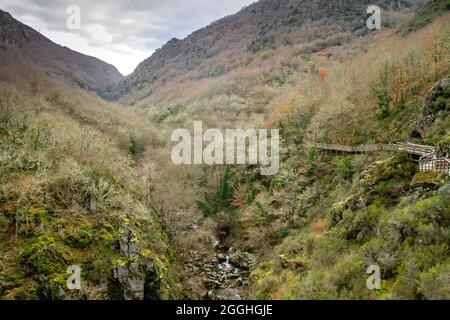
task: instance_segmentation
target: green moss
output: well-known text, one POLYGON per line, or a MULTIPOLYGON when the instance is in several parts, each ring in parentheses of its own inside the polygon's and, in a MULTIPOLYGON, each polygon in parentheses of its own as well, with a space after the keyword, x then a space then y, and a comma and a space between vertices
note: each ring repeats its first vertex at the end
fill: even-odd
POLYGON ((145 299, 170 299, 172 296, 172 281, 169 276, 169 262, 166 257, 162 255, 158 255, 149 250, 150 249, 141 250, 141 254, 144 260, 146 259, 152 263, 153 267, 153 273, 147 272, 145 280, 145 299))
POLYGON ((11 300, 37 300, 40 298, 39 294, 38 285, 35 281, 28 279, 23 279, 17 285, 11 286, 0 286, 1 290, 0 291, 0 299, 11 300))
POLYGON ((417 165, 411 160, 407 154, 400 154, 381 161, 377 161, 366 170, 360 174, 360 178, 355 188, 358 192, 366 196, 369 203, 377 201, 381 204, 387 205, 391 205, 392 203, 391 199, 395 199, 405 194, 409 188, 409 182, 417 170, 417 165))
POLYGON ((427 171, 429 172, 422 172, 414 176, 411 182, 411 188, 413 189, 421 187, 436 189, 440 186, 445 182, 445 174, 437 172, 431 171, 427 171))
POLYGON ((34 239, 23 248, 20 255, 23 264, 28 268, 28 272, 46 275, 57 274, 61 274, 66 272, 66 269, 72 260, 70 253, 60 244, 55 241, 51 236, 41 236, 34 239))
POLYGON ((274 273, 274 270, 270 267, 271 263, 269 262, 265 262, 260 264, 258 268, 251 273, 251 277, 253 284, 252 292, 253 290, 257 299, 263 299, 261 300, 269 299, 273 291, 276 290, 276 286, 273 284, 278 284, 277 277, 274 273))
POLYGON ((72 247, 77 248, 85 248, 94 242, 99 234, 97 232, 89 222, 85 222, 85 223, 81 225, 69 226, 65 229, 65 236, 63 239, 66 243, 72 247))

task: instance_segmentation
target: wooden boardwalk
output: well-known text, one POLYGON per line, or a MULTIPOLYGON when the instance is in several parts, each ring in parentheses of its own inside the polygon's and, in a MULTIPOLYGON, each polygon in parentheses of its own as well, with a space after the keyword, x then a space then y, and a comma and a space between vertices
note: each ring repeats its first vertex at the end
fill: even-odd
POLYGON ((332 144, 314 143, 306 144, 306 147, 314 147, 318 149, 334 151, 340 152, 355 153, 380 152, 378 151, 405 151, 411 154, 422 156, 425 156, 433 154, 436 152, 434 147, 424 145, 420 145, 408 143, 384 144, 361 145, 359 146, 344 145, 332 144))
POLYGON ((354 146, 348 145, 329 144, 319 143, 309 143, 304 146, 308 148, 313 147, 318 149, 338 152, 353 153, 364 153, 386 151, 403 151, 413 155, 420 156, 419 165, 419 170, 422 172, 431 171, 440 172, 444 172, 450 175, 450 160, 444 157, 437 157, 435 148, 431 146, 414 144, 407 142, 401 142, 393 144, 378 144, 354 146))

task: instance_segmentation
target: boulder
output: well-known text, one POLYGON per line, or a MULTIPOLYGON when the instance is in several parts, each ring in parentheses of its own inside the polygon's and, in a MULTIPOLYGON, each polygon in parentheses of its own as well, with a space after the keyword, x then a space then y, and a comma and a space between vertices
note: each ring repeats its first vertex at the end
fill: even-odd
POLYGON ((430 190, 437 190, 444 180, 445 175, 441 173, 432 171, 428 171, 426 172, 422 172, 414 176, 412 180, 410 185, 412 190, 419 189, 419 188, 425 190, 429 191, 430 190))
POLYGON ((364 198, 361 193, 357 193, 350 196, 344 200, 333 205, 331 212, 333 219, 333 223, 336 224, 342 219, 344 211, 349 210, 356 210, 364 207, 368 204, 364 198))
POLYGON ((239 289, 235 288, 225 288, 227 289, 222 289, 217 291, 214 296, 215 299, 220 300, 241 300, 242 298, 239 289))
POLYGON ((225 254, 221 253, 219 253, 218 255, 217 253, 217 258, 218 262, 223 263, 221 262, 225 262, 227 258, 225 254))
POLYGON ((248 270, 256 264, 256 260, 255 256, 247 252, 243 252, 237 249, 231 248, 230 247, 228 254, 229 256, 229 260, 232 265, 240 269, 247 270, 248 270))

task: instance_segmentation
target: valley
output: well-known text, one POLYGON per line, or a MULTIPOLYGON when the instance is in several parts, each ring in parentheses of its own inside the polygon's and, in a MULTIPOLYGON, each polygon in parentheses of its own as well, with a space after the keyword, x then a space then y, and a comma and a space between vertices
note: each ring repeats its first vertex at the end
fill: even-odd
MULTIPOLYGON (((114 66, 59 46, 0 10, 0 175, 0 299, 149 300, 182 299, 205 300, 298 300, 450 299, 450 187, 448 167, 438 162, 449 158, 450 44, 449 3, 445 0, 417 1, 378 1, 384 13, 382 30, 367 30, 365 10, 371 1, 261 0, 232 15, 219 20, 181 40, 171 40, 124 78, 114 66), (272 144, 279 136, 279 149, 271 149, 271 171, 268 176, 258 161, 227 160, 226 130, 271 132, 272 144), (65 283, 68 265, 80 265, 82 290, 67 290, 65 283), (373 264, 381 268, 381 290, 368 290, 366 269, 373 264), (223 141, 220 148, 203 149, 213 141, 223 141), (203 137, 208 128, 218 129, 208 139, 203 137), (196 133, 199 121, 204 127, 196 133)), ((206 309, 190 310, 204 315, 206 309)), ((244 137, 241 148, 248 145, 244 137)))

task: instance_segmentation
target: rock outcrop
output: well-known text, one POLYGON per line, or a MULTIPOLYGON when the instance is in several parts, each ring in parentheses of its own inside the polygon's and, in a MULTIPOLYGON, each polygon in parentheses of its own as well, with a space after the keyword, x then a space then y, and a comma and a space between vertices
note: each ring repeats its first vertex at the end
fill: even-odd
POLYGON ((141 249, 138 241, 135 237, 132 231, 128 225, 123 224, 122 229, 122 234, 119 240, 120 252, 123 258, 117 266, 113 270, 110 292, 112 293, 112 298, 116 298, 128 300, 158 299, 158 295, 155 291, 159 284, 154 262, 140 253, 141 249))
POLYGON ((421 111, 422 116, 415 124, 412 128, 410 133, 410 137, 421 138, 422 134, 421 132, 434 122, 439 113, 448 111, 450 107, 450 78, 446 77, 439 81, 427 92, 425 100, 422 106, 421 111))

